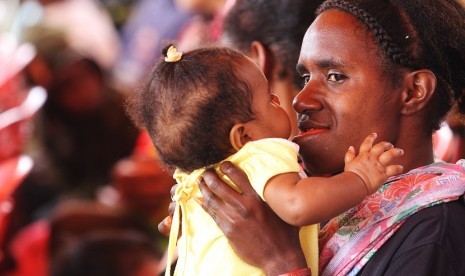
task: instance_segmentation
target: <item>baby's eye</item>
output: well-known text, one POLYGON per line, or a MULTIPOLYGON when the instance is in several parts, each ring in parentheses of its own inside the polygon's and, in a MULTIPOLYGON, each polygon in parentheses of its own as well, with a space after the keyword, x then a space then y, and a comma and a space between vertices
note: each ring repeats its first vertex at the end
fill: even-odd
POLYGON ((271 102, 276 103, 274 104, 280 105, 280 101, 279 97, 275 94, 272 93, 271 96, 271 102))
POLYGON ((340 82, 346 79, 347 77, 344 75, 336 73, 330 73, 328 76, 328 81, 335 82, 340 82))

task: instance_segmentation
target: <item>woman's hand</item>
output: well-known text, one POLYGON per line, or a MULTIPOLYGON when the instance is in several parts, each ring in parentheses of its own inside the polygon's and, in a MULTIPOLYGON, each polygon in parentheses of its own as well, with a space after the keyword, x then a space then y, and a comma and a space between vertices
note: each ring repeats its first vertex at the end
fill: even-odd
MULTIPOLYGON (((165 237, 169 237, 170 233, 172 220, 174 212, 176 206, 176 202, 172 201, 169 205, 168 212, 169 215, 165 218, 164 217, 163 221, 158 224, 158 228, 159 232, 163 234, 165 237)), ((172 186, 170 191, 171 197, 173 197, 177 188, 178 184, 176 184, 172 186)), ((181 232, 182 231, 179 231, 179 236, 181 232)))
POLYGON ((261 199, 252 187, 245 173, 229 162, 223 162, 220 167, 221 171, 229 177, 243 193, 237 192, 227 184, 212 170, 208 170, 204 173, 203 180, 199 185, 204 198, 201 202, 202 206, 212 217, 228 239, 236 253, 247 262, 261 268, 269 275, 277 275, 301 268, 308 267, 300 246, 298 228, 287 224, 278 217, 261 199))

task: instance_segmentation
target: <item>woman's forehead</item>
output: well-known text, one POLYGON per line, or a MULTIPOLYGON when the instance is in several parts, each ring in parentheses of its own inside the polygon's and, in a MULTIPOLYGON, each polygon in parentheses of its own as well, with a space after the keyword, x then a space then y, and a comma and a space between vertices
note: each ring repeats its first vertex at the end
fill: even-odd
POLYGON ((377 47, 366 28, 353 16, 345 12, 334 9, 326 11, 319 15, 306 32, 303 42, 299 59, 299 64, 310 61, 317 62, 319 67, 335 66, 333 65, 344 66, 353 66, 353 62, 370 59, 374 62, 373 55, 377 53, 377 47))

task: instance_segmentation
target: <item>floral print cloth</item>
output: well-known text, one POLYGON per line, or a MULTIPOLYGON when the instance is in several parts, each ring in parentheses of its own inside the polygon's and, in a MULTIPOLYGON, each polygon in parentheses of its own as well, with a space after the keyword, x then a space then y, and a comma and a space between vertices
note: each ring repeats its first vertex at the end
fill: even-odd
POLYGON ((377 193, 370 195, 360 204, 330 221, 320 232, 319 240, 320 244, 320 267, 321 275, 356 275, 377 251, 396 231, 408 217, 425 208, 455 200, 464 195, 465 191, 465 160, 459 160, 456 165, 440 162, 415 169, 405 174, 390 178, 377 193))

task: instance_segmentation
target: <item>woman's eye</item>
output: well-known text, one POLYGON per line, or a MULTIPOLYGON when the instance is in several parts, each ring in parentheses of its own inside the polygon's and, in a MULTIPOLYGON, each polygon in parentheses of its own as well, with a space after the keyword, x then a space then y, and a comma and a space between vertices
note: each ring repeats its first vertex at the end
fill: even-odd
POLYGON ((330 73, 328 76, 328 81, 334 82, 338 82, 342 81, 346 79, 346 76, 345 76, 341 74, 334 73, 330 73))
POLYGON ((274 104, 280 105, 280 101, 279 97, 275 94, 272 93, 271 96, 271 102, 276 103, 274 104))
POLYGON ((302 86, 306 86, 310 80, 310 76, 308 75, 304 75, 306 76, 302 76, 302 86))

